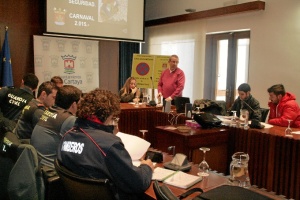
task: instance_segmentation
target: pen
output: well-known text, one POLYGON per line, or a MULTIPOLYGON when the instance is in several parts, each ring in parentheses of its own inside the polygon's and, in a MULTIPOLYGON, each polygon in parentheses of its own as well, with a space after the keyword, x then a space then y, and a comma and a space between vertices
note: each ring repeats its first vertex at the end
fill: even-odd
POLYGON ((175 172, 167 176, 161 180, 162 182, 174 175, 178 172, 180 171, 175 171, 175 172))

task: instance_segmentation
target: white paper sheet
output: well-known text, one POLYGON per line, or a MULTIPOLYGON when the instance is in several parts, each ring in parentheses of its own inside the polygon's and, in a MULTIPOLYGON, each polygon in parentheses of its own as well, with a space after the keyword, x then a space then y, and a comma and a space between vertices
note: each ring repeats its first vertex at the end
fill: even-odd
POLYGON ((150 143, 147 141, 139 137, 132 135, 120 132, 119 132, 115 135, 119 137, 120 137, 122 141, 124 144, 125 148, 129 153, 131 157, 134 162, 139 160, 146 152, 150 146, 150 143))

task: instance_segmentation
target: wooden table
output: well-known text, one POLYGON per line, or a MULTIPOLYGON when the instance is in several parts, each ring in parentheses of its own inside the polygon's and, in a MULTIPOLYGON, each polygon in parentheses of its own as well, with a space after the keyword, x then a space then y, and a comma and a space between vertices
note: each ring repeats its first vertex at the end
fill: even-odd
MULTIPOLYGON (((149 125, 153 118, 152 116, 155 111, 157 110, 161 110, 162 108, 157 107, 153 107, 147 106, 144 104, 139 105, 139 107, 135 107, 133 104, 125 103, 121 103, 121 108, 120 119, 118 125, 120 133, 121 132, 130 134, 142 137, 142 132, 141 134, 140 130, 149 130, 150 125, 149 125)), ((145 139, 149 141, 146 137, 145 139)))
MULTIPOLYGON (((231 155, 236 152, 240 151, 248 153, 250 157, 249 164, 249 170, 251 183, 261 188, 265 188, 269 191, 273 191, 277 194, 283 194, 289 198, 300 199, 300 137, 294 138, 285 137, 284 133, 285 127, 280 127, 276 126, 266 129, 254 129, 244 130, 239 128, 225 127, 221 137, 217 137, 218 133, 208 132, 199 135, 195 134, 187 135, 181 134, 176 131, 171 131, 164 135, 165 130, 156 129, 157 126, 164 126, 174 124, 184 124, 187 118, 183 115, 171 114, 160 112, 161 108, 143 106, 136 108, 130 104, 122 104, 119 126, 120 131, 131 134, 141 136, 140 129, 148 129, 145 139, 149 141, 152 147, 159 148, 167 153, 167 147, 172 145, 176 146, 176 152, 181 153, 186 153, 194 163, 199 163, 202 159, 202 153, 197 149, 201 146, 206 145, 210 145, 211 151, 207 153, 207 159, 210 166, 215 171, 228 173, 229 164, 231 161, 231 155), (199 137, 194 142, 192 137, 199 137), (175 116, 176 120, 171 120, 175 116)), ((300 129, 293 128, 293 131, 299 131, 300 129)))
MULTIPOLYGON (((273 191, 279 194, 283 194, 289 198, 300 199, 300 139, 298 138, 286 137, 284 132, 286 127, 273 126, 272 128, 266 129, 253 129, 245 130, 237 128, 230 128, 229 143, 229 148, 228 152, 230 156, 235 152, 241 151, 248 153, 250 158, 249 163, 249 171, 251 183, 261 187, 265 188, 269 191, 273 191)), ((293 131, 300 131, 294 128, 293 131)))
POLYGON ((206 153, 206 159, 210 167, 211 168, 225 174, 228 172, 229 164, 227 149, 228 149, 229 128, 221 128, 203 129, 199 128, 195 129, 191 129, 191 131, 187 133, 180 132, 176 129, 172 130, 172 128, 176 128, 177 124, 176 126, 157 126, 155 132, 156 144, 155 148, 159 149, 165 152, 168 152, 168 146, 175 146, 175 152, 186 154, 189 160, 195 163, 200 163, 203 158, 203 153, 198 149, 204 146, 210 148, 210 151, 206 153))
MULTIPOLYGON (((209 176, 193 186, 187 189, 196 188, 201 188, 205 192, 215 188, 219 186, 228 184, 228 178, 213 172, 212 173, 211 171, 209 176)), ((286 198, 279 196, 278 196, 272 193, 266 192, 266 191, 262 189, 258 189, 258 188, 254 186, 249 189, 251 190, 276 200, 282 200, 286 198)), ((153 182, 152 182, 149 188, 145 191, 145 195, 143 199, 148 200, 155 200, 156 198, 153 188, 153 182)), ((178 196, 183 193, 187 191, 186 189, 182 189, 174 186, 168 185, 167 185, 176 196, 178 196)), ((188 173, 190 174, 197 175, 198 171, 198 169, 197 165, 191 163, 192 165, 192 169, 188 173)), ((167 162, 172 160, 172 156, 169 155, 165 153, 163 153, 163 158, 164 162, 167 162)), ((192 195, 187 199, 191 199, 199 194, 200 193, 196 193, 192 195)), ((157 162, 156 167, 163 167, 163 163, 158 163, 157 162)))
POLYGON ((156 146, 156 140, 153 134, 156 126, 161 125, 166 125, 171 123, 169 122, 185 123, 186 118, 183 114, 178 115, 174 112, 170 113, 166 113, 162 112, 162 107, 153 107, 147 106, 143 104, 136 108, 133 104, 125 103, 121 103, 121 109, 120 118, 118 126, 120 132, 126 133, 138 136, 143 137, 140 130, 148 130, 148 131, 143 138, 150 142, 152 147, 156 146))

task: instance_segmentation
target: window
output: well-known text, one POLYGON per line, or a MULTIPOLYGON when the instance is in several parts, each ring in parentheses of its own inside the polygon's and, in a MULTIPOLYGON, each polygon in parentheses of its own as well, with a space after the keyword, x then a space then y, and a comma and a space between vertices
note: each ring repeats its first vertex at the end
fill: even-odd
POLYGON ((206 60, 205 65, 204 98, 216 100, 225 100, 228 109, 233 103, 237 96, 237 88, 240 84, 248 81, 248 69, 249 55, 250 35, 250 31, 245 31, 241 32, 235 32, 216 34, 207 35, 206 40, 206 60))

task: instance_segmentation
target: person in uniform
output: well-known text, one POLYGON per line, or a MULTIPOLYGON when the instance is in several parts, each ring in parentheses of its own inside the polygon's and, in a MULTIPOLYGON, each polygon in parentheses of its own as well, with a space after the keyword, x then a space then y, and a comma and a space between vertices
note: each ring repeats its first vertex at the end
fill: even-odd
POLYGON ((20 115, 23 109, 35 96, 34 97, 34 92, 38 86, 39 80, 36 75, 31 73, 28 73, 23 76, 20 88, 8 87, 2 87, 0 90, 0 103, 1 101, 0 107, 1 111, 0 116, 0 120, 4 121, 6 125, 9 129, 12 132, 20 115))
POLYGON ((76 119, 77 105, 81 98, 82 92, 77 87, 70 85, 65 85, 58 90, 55 101, 55 105, 47 110, 45 110, 33 130, 30 142, 36 149, 41 160, 41 164, 54 168, 54 160, 57 154, 56 151, 63 134, 67 131, 71 129, 74 125, 76 119))
POLYGON ((13 131, 18 137, 20 139, 30 139, 33 130, 38 121, 45 110, 54 105, 55 100, 58 88, 55 85, 55 84, 49 81, 46 81, 41 84, 38 89, 37 97, 36 99, 32 99, 24 108, 15 128, 13 131))
POLYGON ((90 178, 108 178, 115 186, 119 199, 143 199, 141 196, 150 185, 154 166, 150 159, 142 160, 140 166, 134 166, 131 158, 120 138, 115 135, 117 126, 114 126, 114 119, 120 112, 120 98, 115 94, 106 90, 102 90, 98 88, 86 94, 79 106, 77 114, 78 118, 73 129, 65 133, 58 148, 58 153, 57 158, 60 163, 74 173, 83 177, 90 178))

